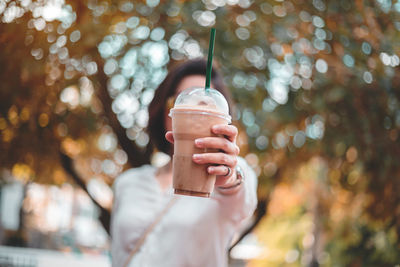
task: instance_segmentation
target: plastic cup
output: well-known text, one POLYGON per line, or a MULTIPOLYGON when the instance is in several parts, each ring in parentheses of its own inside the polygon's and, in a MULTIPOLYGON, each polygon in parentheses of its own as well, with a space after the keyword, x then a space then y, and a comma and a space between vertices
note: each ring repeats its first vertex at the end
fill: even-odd
POLYGON ((194 141, 195 139, 204 137, 217 136, 210 131, 212 126, 218 124, 228 124, 232 121, 229 115, 229 108, 227 102, 221 93, 214 89, 194 88, 190 88, 181 92, 176 99, 174 107, 171 110, 169 115, 172 119, 172 129, 174 140, 173 171, 173 186, 175 194, 203 197, 209 197, 213 190, 216 176, 208 174, 207 170, 208 164, 198 164, 192 161, 192 155, 207 152, 216 152, 216 150, 210 149, 200 149, 195 146, 194 141))

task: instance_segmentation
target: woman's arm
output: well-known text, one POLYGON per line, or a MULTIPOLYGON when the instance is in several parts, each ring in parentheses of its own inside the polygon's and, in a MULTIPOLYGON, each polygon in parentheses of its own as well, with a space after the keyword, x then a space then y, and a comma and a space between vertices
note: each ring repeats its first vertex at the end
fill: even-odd
POLYGON ((219 137, 208 137, 195 140, 196 146, 200 148, 210 148, 217 149, 221 152, 213 153, 206 153, 194 155, 193 161, 199 164, 212 164, 207 170, 211 174, 216 174, 217 176, 213 198, 219 201, 221 209, 221 215, 231 221, 235 225, 239 225, 241 221, 253 214, 257 204, 257 198, 256 194, 257 180, 255 173, 243 158, 238 157, 239 149, 236 143, 238 132, 237 128, 232 125, 214 125, 211 131, 219 137))
POLYGON ((242 169, 243 175, 241 183, 236 187, 229 190, 230 191, 216 187, 212 196, 212 198, 216 199, 220 203, 221 207, 221 211, 222 215, 232 221, 236 225, 240 224, 241 221, 249 217, 253 214, 255 209, 257 205, 257 178, 255 173, 252 169, 246 162, 243 158, 239 157, 237 159, 237 165, 242 169))
MULTIPOLYGON (((245 218, 251 216, 255 209, 257 202, 256 192, 257 180, 254 172, 244 159, 238 157, 239 151, 236 141, 238 131, 236 127, 232 125, 227 125, 221 124, 219 125, 213 125, 211 131, 218 136, 199 138, 195 140, 195 145, 199 148, 206 148, 217 149, 219 152, 207 153, 202 153, 193 155, 193 161, 198 164, 207 164, 212 165, 207 168, 208 172, 217 176, 215 184, 215 194, 212 196, 221 203, 221 211, 222 215, 231 219, 236 223, 238 223, 245 218), (242 177, 238 176, 237 169, 238 165, 243 171, 242 177)), ((173 139, 172 132, 167 132, 166 139, 173 144, 173 139)))

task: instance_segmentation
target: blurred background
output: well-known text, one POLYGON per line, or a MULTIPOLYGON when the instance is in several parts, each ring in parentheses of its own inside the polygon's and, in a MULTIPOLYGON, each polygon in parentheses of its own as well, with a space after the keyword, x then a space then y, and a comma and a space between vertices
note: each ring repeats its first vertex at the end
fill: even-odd
POLYGON ((400 0, 238 0, 166 1, 87 0, 83 1, 45 0, 0 0, 0 228, 0 266, 56 266, 79 266, 110 266, 109 222, 113 196, 112 183, 123 170, 149 163, 159 165, 168 160, 165 155, 153 151, 145 130, 148 119, 147 107, 170 66, 187 58, 206 57, 210 28, 217 28, 215 58, 237 103, 234 118, 242 130, 238 139, 242 155, 259 175, 259 208, 238 239, 239 243, 230 251, 232 266, 399 266, 400 262, 400 58, 400 0))

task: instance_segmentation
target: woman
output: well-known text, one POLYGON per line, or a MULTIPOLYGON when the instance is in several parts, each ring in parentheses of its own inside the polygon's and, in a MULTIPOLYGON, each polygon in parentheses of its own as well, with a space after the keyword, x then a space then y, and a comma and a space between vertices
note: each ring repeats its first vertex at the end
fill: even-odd
MULTIPOLYGON (((256 176, 242 158, 238 157, 239 149, 236 144, 237 128, 231 125, 214 125, 212 131, 221 137, 200 138, 195 141, 195 145, 202 148, 215 148, 222 152, 193 155, 193 161, 198 164, 210 164, 206 171, 217 176, 214 192, 210 198, 191 197, 174 195, 172 189, 172 162, 158 169, 149 165, 124 172, 114 183, 115 196, 112 219, 112 256, 113 266, 171 266, 176 267, 185 266, 214 267, 227 266, 227 253, 233 234, 244 219, 252 215, 256 206, 256 176), (175 203, 170 202, 171 198, 175 198, 175 203), (137 251, 131 256, 133 250, 137 251)), ((153 101, 149 106, 149 122, 148 129, 151 140, 158 150, 173 155, 173 138, 171 130, 171 120, 168 116, 169 110, 173 105, 175 97, 184 89, 197 86, 205 86, 206 61, 200 59, 186 62, 171 71, 156 91, 153 101)), ((211 87, 218 90, 230 101, 230 96, 222 81, 220 74, 213 67, 211 87)))

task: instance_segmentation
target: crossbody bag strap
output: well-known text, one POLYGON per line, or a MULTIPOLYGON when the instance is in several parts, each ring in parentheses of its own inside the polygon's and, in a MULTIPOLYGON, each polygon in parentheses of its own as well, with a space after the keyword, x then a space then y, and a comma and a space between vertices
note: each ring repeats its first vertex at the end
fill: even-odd
POLYGON ((140 248, 143 244, 149 234, 154 228, 161 220, 168 211, 173 205, 176 202, 177 198, 173 197, 167 204, 159 214, 158 214, 156 218, 151 225, 147 228, 138 241, 133 249, 130 253, 124 265, 122 266, 126 267, 128 266, 130 262, 134 255, 138 252, 140 248))

